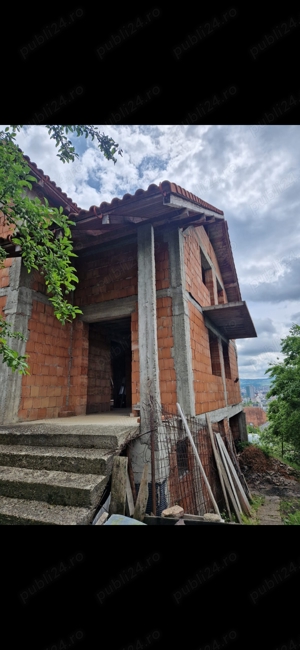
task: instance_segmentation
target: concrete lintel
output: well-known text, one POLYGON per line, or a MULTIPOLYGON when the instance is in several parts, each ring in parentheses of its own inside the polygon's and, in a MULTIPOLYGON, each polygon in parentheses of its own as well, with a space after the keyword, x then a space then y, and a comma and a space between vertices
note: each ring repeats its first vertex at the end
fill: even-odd
POLYGON ((131 313, 135 311, 136 303, 138 299, 137 295, 124 298, 115 299, 81 307, 83 314, 79 316, 80 320, 90 323, 99 321, 112 320, 115 318, 130 316, 131 313))
POLYGON ((159 424, 160 418, 159 410, 161 403, 160 399, 158 353, 156 296, 155 273, 154 230, 152 224, 144 224, 138 228, 138 328, 140 375, 140 395, 141 429, 142 433, 151 430, 159 424))
MULTIPOLYGON (((210 418, 212 423, 218 422, 226 418, 230 418, 235 415, 243 411, 243 403, 232 405, 228 405, 225 407, 209 412, 210 418)), ((205 414, 201 414, 196 416, 197 421, 202 425, 206 425, 206 418, 205 414)))

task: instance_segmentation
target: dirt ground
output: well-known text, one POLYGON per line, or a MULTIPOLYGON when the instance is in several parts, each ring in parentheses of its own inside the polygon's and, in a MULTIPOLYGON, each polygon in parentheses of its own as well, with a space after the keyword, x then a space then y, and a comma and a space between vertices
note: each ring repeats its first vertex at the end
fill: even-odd
POLYGON ((250 490, 257 494, 269 496, 278 496, 282 499, 287 499, 291 497, 296 497, 300 498, 300 471, 294 469, 274 458, 268 457, 263 453, 263 451, 254 445, 250 445, 243 450, 238 456, 240 467, 244 475, 250 490))

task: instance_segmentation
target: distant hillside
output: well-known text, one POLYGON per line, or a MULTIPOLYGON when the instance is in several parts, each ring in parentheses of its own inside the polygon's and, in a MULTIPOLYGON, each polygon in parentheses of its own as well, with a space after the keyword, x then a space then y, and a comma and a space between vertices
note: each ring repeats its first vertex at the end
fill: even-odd
POLYGON ((241 379, 240 377, 240 384, 241 388, 244 388, 248 385, 253 385, 254 387, 258 389, 264 387, 265 387, 269 388, 271 384, 271 380, 269 378, 265 378, 245 379, 241 379))

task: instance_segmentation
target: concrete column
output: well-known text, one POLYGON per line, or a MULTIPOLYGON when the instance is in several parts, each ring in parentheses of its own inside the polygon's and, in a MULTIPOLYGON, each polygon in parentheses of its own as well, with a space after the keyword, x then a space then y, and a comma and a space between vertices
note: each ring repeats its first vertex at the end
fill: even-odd
POLYGON ((190 335, 190 326, 188 302, 185 296, 184 244, 184 239, 181 231, 177 229, 168 234, 169 257, 172 298, 173 324, 174 352, 174 362, 176 374, 177 392, 177 399, 183 410, 186 415, 195 415, 195 402, 190 335))
POLYGON ((154 232, 152 224, 146 224, 138 228, 138 329, 140 376, 140 397, 141 433, 148 431, 160 423, 160 400, 158 354, 157 331, 156 298, 155 269, 154 242, 154 232))
POLYGON ((248 442, 248 434, 246 420, 246 416, 243 410, 239 414, 238 421, 240 436, 241 441, 244 442, 248 442))
POLYGON ((218 338, 219 356, 220 360, 221 374, 223 386, 225 402, 226 406, 228 405, 227 389, 226 384, 226 379, 224 362, 222 342, 220 338, 218 338))
MULTIPOLYGON (((31 276, 23 266, 21 258, 15 258, 10 269, 10 284, 8 288, 6 304, 4 311, 7 322, 11 324, 14 331, 20 331, 27 339, 28 335, 28 322, 31 315, 32 307, 32 292, 30 288, 31 276)), ((21 397, 22 377, 18 372, 14 372, 0 361, 0 424, 10 424, 18 421, 18 413, 21 397)), ((26 349, 26 340, 11 339, 9 343, 21 355, 25 355, 26 349)))

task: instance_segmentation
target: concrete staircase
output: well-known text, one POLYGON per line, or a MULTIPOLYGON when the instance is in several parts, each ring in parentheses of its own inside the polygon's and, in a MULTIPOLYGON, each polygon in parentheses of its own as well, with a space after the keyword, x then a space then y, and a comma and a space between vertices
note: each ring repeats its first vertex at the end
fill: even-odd
POLYGON ((135 434, 135 429, 122 426, 65 426, 49 424, 18 424, 6 427, 0 426, 0 524, 86 525, 91 524, 110 475, 114 456, 120 452, 120 447, 127 437, 135 434))

